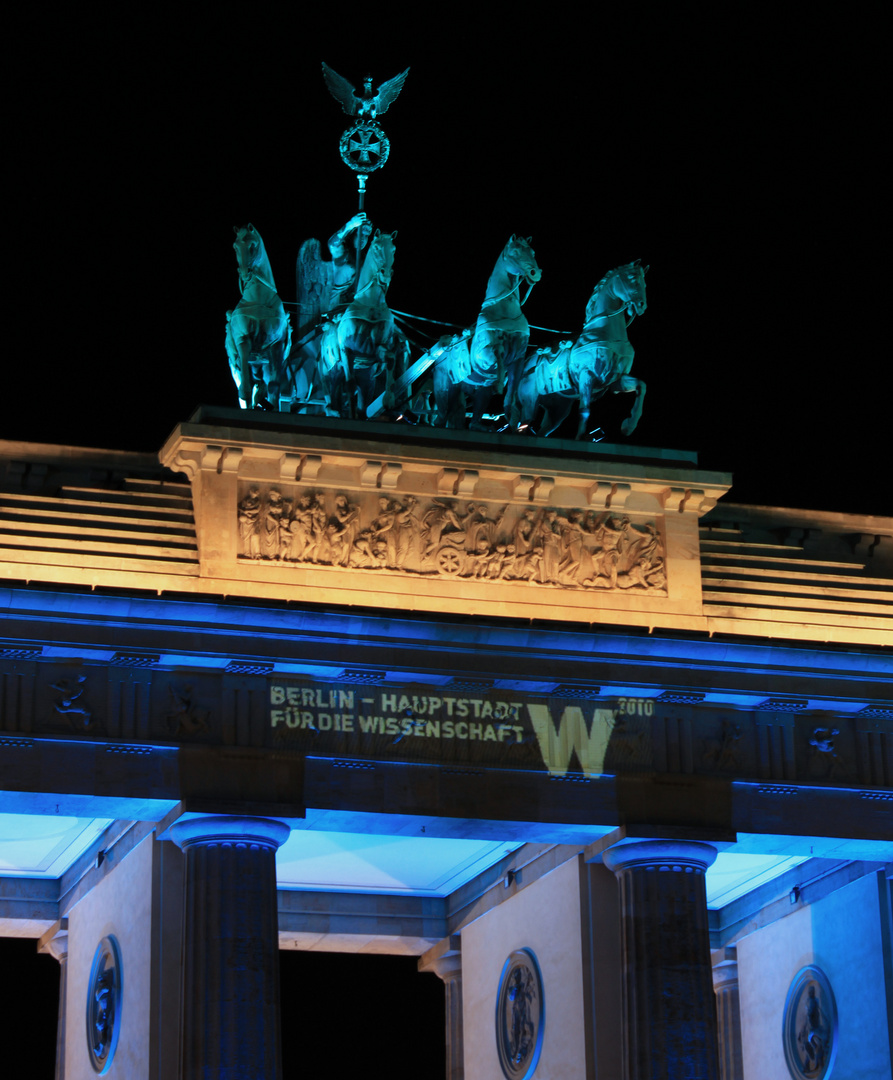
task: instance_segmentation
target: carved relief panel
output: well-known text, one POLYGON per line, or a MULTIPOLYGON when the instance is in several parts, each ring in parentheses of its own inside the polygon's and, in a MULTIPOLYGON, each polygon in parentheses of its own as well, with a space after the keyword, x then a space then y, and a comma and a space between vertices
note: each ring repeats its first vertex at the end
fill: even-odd
POLYGON ((240 559, 341 568, 571 589, 638 590, 666 594, 665 547, 654 517, 634 521, 627 515, 605 510, 500 504, 493 501, 364 492, 356 493, 306 486, 242 484, 237 509, 240 559))

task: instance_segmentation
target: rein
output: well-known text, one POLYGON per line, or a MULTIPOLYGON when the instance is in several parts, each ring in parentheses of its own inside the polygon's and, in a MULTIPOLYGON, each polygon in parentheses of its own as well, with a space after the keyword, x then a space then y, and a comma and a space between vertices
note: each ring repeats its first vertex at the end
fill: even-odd
MULTIPOLYGON (((629 302, 623 304, 617 311, 603 314, 596 315, 592 317, 592 323, 599 319, 608 319, 623 314, 626 309, 629 305, 629 302)), ((636 316, 635 312, 624 325, 628 328, 634 320, 636 316)))
MULTIPOLYGON (((482 304, 482 310, 490 306, 492 306, 511 296, 514 292, 519 292, 520 282, 522 275, 517 275, 518 279, 515 285, 506 293, 499 297, 486 299, 482 304)), ((530 282, 527 292, 523 300, 520 300, 520 306, 524 306, 531 292, 535 282, 530 282)))
POLYGON ((363 285, 355 290, 354 295, 354 300, 365 292, 377 285, 386 292, 390 282, 390 277, 385 280, 386 271, 384 265, 380 265, 370 276, 369 280, 363 285))
MULTIPOLYGON (((606 319, 614 317, 623 313, 630 305, 634 305, 634 301, 628 299, 625 301, 618 295, 612 286, 610 291, 614 298, 621 302, 621 307, 616 311, 593 316, 592 323, 597 319, 606 319)), ((603 284, 607 285, 608 280, 614 275, 610 274, 596 287, 596 292, 603 284)), ((634 308, 634 313, 630 316, 629 321, 625 324, 627 329, 634 320, 637 314, 634 308)))
POLYGON ((256 272, 252 271, 243 280, 240 274, 240 290, 243 298, 246 290, 251 284, 253 280, 274 294, 276 293, 275 287, 268 282, 256 272))

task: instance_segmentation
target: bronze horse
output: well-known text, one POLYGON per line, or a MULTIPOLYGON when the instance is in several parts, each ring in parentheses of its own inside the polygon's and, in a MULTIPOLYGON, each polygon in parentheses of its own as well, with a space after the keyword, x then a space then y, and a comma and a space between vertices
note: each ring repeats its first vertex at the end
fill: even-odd
POLYGON ((459 336, 443 350, 434 367, 435 426, 464 428, 467 399, 471 401, 472 410, 471 429, 481 430, 483 413, 493 392, 501 392, 513 383, 512 375, 515 365, 523 360, 529 336, 529 325, 521 310, 519 294, 522 278, 531 286, 542 278, 530 241, 513 235, 498 258, 488 283, 485 297, 472 337, 459 336))
POLYGON ((586 433, 592 402, 607 393, 635 392, 636 396, 630 415, 623 422, 621 432, 627 436, 634 431, 641 416, 646 387, 644 382, 629 375, 635 353, 627 335, 628 321, 646 310, 645 267, 638 260, 609 271, 596 286, 586 308, 584 329, 575 341, 562 342, 556 350, 542 349, 523 366, 511 405, 513 423, 529 426, 540 436, 551 435, 568 416, 575 400, 579 406, 579 421, 575 438, 582 439, 586 433))
POLYGON ((291 325, 276 289, 269 260, 262 239, 251 223, 235 230, 236 238, 234 244, 238 262, 241 299, 234 310, 227 312, 226 350, 242 408, 269 406, 278 408, 280 392, 288 393, 289 378, 286 367, 291 341, 291 325))
POLYGON ((395 376, 401 373, 408 354, 408 345, 402 332, 396 328, 393 315, 386 303, 386 295, 393 272, 395 234, 386 234, 377 230, 370 243, 357 283, 353 300, 344 310, 328 323, 323 331, 319 366, 329 413, 350 419, 366 417, 367 407, 383 392, 387 404, 395 376))

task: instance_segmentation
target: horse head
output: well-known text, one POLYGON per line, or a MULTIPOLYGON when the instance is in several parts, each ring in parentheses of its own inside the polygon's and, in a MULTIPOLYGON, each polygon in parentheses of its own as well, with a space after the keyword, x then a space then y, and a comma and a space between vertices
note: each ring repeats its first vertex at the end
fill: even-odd
POLYGON ((617 268, 613 273, 614 278, 612 287, 615 296, 625 303, 629 315, 641 315, 647 308, 645 277, 648 267, 641 266, 641 260, 637 260, 617 268))
POLYGON ((240 279, 244 287, 252 275, 256 275, 275 292, 275 286, 270 265, 261 236, 250 222, 245 226, 233 228, 236 238, 233 244, 236 253, 240 279))
POLYGON ((356 291, 357 295, 377 284, 387 291, 393 272, 395 250, 394 239, 398 235, 396 231, 390 234, 376 230, 369 244, 360 274, 356 291))
POLYGON ((541 271, 536 262, 534 250, 531 245, 531 238, 521 238, 513 234, 503 251, 502 256, 509 273, 522 277, 531 285, 541 280, 541 271))
POLYGON ((647 309, 645 274, 650 267, 641 265, 641 259, 621 266, 606 274, 595 287, 587 305, 586 320, 587 324, 595 317, 613 314, 617 314, 625 308, 629 316, 640 315, 647 309), (612 298, 620 301, 622 306, 614 312, 605 311, 605 302, 612 298))

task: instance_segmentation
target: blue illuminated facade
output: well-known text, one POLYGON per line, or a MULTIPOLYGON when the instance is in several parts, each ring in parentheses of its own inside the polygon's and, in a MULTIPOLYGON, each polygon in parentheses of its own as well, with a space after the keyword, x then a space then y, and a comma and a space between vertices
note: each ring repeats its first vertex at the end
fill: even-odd
MULTIPOLYGON (((214 1044, 219 1075, 249 1076, 252 1056, 278 1075, 277 948, 405 953, 446 982, 448 1075, 485 1080, 514 1075, 493 1033, 500 972, 520 949, 535 955, 548 1010, 539 1023, 535 1075, 622 1076, 681 1075, 674 1059, 699 1076, 764 1080, 833 1064, 833 1078, 891 1075, 893 778, 893 570, 887 552, 893 521, 726 505, 729 478, 701 472, 681 455, 550 449, 548 461, 529 450, 387 441, 288 427, 275 431, 215 415, 180 425, 156 463, 146 456, 0 444, 0 743, 2 747, 0 929, 65 955, 66 1076, 89 1066, 83 1032, 90 969, 98 943, 112 933, 125 974, 111 1077, 202 1075, 214 1044), (558 577, 500 578, 482 563, 409 572, 382 548, 380 567, 246 556, 243 504, 254 487, 265 508, 311 495, 321 505, 341 493, 370 520, 442 501, 482 508, 478 520, 535 521, 599 522, 621 535, 623 516, 666 580, 597 570, 564 588, 558 577), (819 981, 796 1015, 785 1011, 793 980, 812 964, 832 988, 838 1020, 833 1032, 822 1017, 830 999, 819 981), (246 959, 231 963, 220 955, 221 932, 246 904, 259 916, 232 939, 246 959), (220 1025, 237 1002, 243 1036, 221 1051, 220 1025), (248 954, 264 958, 248 1002, 240 975, 248 954), (673 1004, 660 989, 669 964, 680 977, 673 1004)), ((507 1045, 527 1046, 518 1026, 528 1013, 507 1006, 507 1045)), ((586 540, 604 568, 618 537, 586 540)))

